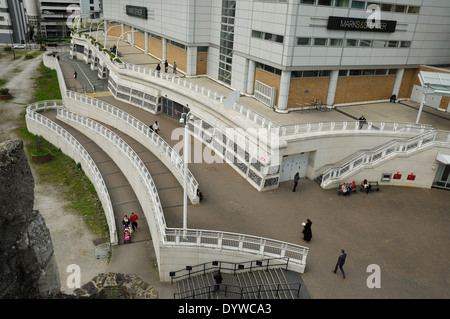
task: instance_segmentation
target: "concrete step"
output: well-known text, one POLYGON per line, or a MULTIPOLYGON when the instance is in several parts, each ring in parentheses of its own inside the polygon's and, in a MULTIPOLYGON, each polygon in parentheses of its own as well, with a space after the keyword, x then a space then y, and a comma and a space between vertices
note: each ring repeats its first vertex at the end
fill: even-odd
POLYGON ((240 272, 235 275, 222 272, 223 282, 218 292, 214 292, 214 283, 213 273, 209 273, 195 276, 178 281, 177 284, 179 293, 175 298, 200 299, 225 299, 229 298, 236 299, 296 299, 299 287, 299 283, 290 283, 285 275, 285 270, 277 268, 267 270, 263 270, 240 272))

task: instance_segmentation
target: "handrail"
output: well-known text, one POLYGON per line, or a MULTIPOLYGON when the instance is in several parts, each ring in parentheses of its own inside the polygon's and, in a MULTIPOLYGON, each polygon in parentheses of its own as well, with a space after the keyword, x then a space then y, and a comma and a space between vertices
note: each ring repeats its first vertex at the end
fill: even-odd
POLYGON ((341 165, 330 168, 323 173, 321 185, 323 187, 334 181, 354 172, 354 169, 360 169, 365 166, 375 164, 387 158, 398 154, 405 153, 417 150, 434 141, 436 137, 436 130, 431 130, 424 133, 405 140, 394 140, 386 144, 369 151, 363 153, 346 162, 341 165))
POLYGON ((163 212, 156 187, 147 169, 138 156, 127 143, 111 131, 102 125, 90 119, 63 109, 58 109, 58 116, 67 118, 93 130, 98 134, 106 138, 123 152, 129 159, 141 176, 140 181, 145 187, 151 198, 155 220, 155 225, 160 234, 161 244, 171 246, 200 247, 220 249, 226 249, 282 259, 289 256, 291 262, 305 265, 309 248, 302 246, 271 239, 241 234, 209 230, 202 230, 175 228, 167 228, 163 212))
MULTIPOLYGON (((209 230, 184 229, 176 228, 167 228, 162 210, 158 209, 161 203, 158 200, 153 204, 155 213, 155 226, 161 236, 160 238, 162 247, 166 246, 197 247, 201 246, 206 248, 221 249, 248 253, 260 256, 266 256, 278 258, 289 257, 292 264, 296 264, 301 267, 306 266, 306 259, 309 248, 302 246, 266 238, 240 234, 209 230)), ((49 56, 44 55, 44 61, 46 65, 49 64, 56 69, 64 97, 67 98, 67 90, 65 84, 63 75, 58 63, 49 56)), ((147 181, 151 178, 150 174, 141 172, 141 180, 147 181)), ((157 193, 156 188, 153 183, 150 187, 152 196, 157 193)), ((120 67, 117 62, 113 62, 114 66, 120 67)), ((102 134, 111 135, 110 133, 101 132, 102 134)), ((137 155, 131 157, 134 161, 137 155)))
MULTIPOLYGON (((93 107, 98 110, 105 112, 109 115, 119 119, 125 123, 129 124, 129 127, 133 129, 137 132, 146 140, 150 141, 155 148, 159 150, 164 157, 172 166, 176 171, 182 180, 184 177, 184 169, 183 160, 163 138, 156 134, 144 123, 130 114, 121 109, 106 102, 75 92, 67 90, 65 98, 80 102, 93 107)), ((190 170, 188 169, 187 173, 188 183, 188 195, 193 203, 198 203, 197 189, 200 186, 190 170)))
POLYGON ((107 139, 111 143, 120 150, 123 155, 127 157, 130 162, 141 176, 140 182, 142 183, 150 197, 152 206, 153 215, 156 221, 156 229, 160 232, 161 238, 163 238, 165 226, 166 224, 159 196, 154 182, 147 168, 138 155, 124 140, 112 131, 101 124, 95 121, 64 109, 61 108, 57 110, 58 116, 75 122, 83 126, 92 130, 96 133, 107 139))
POLYGON ((82 145, 68 132, 63 128, 54 122, 38 113, 37 110, 42 110, 54 108, 60 108, 64 103, 60 100, 49 100, 34 103, 27 106, 26 113, 26 119, 34 121, 41 124, 55 133, 79 154, 86 164, 85 170, 89 170, 93 179, 93 183, 96 187, 97 193, 102 204, 109 228, 111 244, 117 244, 117 233, 112 204, 106 184, 95 162, 82 145))
MULTIPOLYGON (((126 62, 125 63, 117 63, 119 69, 123 69, 156 78, 162 79, 172 83, 179 86, 201 94, 206 97, 213 99, 220 102, 224 101, 225 96, 217 92, 195 83, 182 78, 178 76, 172 75, 168 73, 162 72, 146 67, 126 62)), ((92 45, 89 39, 85 38, 84 39, 80 36, 76 34, 72 34, 72 37, 87 43, 87 44, 95 49, 91 51, 94 52, 99 56, 101 56, 101 51, 99 51, 95 45, 92 45)), ((117 62, 113 62, 114 64, 117 62)))
POLYGON ((218 261, 209 262, 200 264, 193 266, 187 266, 184 268, 177 271, 172 271, 170 274, 171 280, 171 284, 173 284, 174 280, 181 279, 185 277, 190 279, 192 275, 201 274, 205 275, 209 271, 215 269, 222 271, 228 272, 228 271, 233 273, 233 275, 240 271, 251 271, 255 269, 259 269, 264 268, 267 270, 271 267, 278 267, 283 266, 288 270, 289 258, 284 256, 285 263, 279 263, 280 258, 269 258, 271 259, 264 258, 259 260, 255 260, 237 263, 236 262, 218 261), (231 268, 227 267, 227 264, 232 266, 231 268), (271 264, 271 261, 275 261, 276 262, 271 264), (182 274, 177 276, 180 271, 182 274), (246 267, 247 264, 251 264, 249 266, 246 267))
POLYGON ((295 292, 296 298, 299 297, 302 284, 298 282, 294 282, 290 283, 283 283, 263 284, 247 286, 242 287, 234 285, 226 284, 222 284, 219 291, 215 290, 215 285, 210 285, 181 292, 174 292, 174 300, 179 296, 178 300, 179 299, 195 299, 200 296, 204 295, 208 295, 208 298, 211 298, 212 294, 216 294, 223 291, 226 298, 228 294, 232 294, 240 296, 240 299, 247 299, 244 297, 246 294, 248 299, 254 299, 249 297, 251 293, 252 294, 258 294, 256 299, 265 299, 267 298, 262 298, 262 294, 264 294, 276 292, 276 296, 277 298, 280 292, 295 292), (291 288, 294 284, 299 288, 291 288), (287 286, 287 288, 282 288, 279 286, 287 286), (272 288, 275 286, 276 284, 276 288, 272 288), (235 289, 229 289, 230 287, 235 289))

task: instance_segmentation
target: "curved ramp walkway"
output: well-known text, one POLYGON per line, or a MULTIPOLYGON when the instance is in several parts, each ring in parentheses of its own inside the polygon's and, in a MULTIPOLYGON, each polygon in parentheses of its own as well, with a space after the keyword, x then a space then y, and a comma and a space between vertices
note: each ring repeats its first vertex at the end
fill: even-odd
POLYGON ((130 216, 131 212, 135 212, 139 217, 139 232, 133 233, 132 242, 150 240, 151 238, 150 231, 146 224, 147 223, 143 215, 141 206, 130 184, 121 171, 108 154, 105 153, 98 145, 88 138, 82 133, 69 125, 56 118, 57 110, 49 110, 41 113, 42 114, 62 127, 75 137, 85 148, 96 163, 106 183, 110 196, 114 211, 118 234, 119 244, 123 244, 122 220, 125 214, 130 216))

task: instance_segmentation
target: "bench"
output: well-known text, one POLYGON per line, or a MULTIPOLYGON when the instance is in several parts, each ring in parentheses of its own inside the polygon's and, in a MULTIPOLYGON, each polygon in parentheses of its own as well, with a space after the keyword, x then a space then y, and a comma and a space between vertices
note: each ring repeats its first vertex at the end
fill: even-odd
MULTIPOLYGON (((380 186, 378 181, 368 181, 370 186, 369 190, 374 190, 378 191, 380 190, 380 186)), ((360 187, 360 191, 366 191, 366 190, 362 185, 361 183, 360 187)))
MULTIPOLYGON (((342 191, 342 185, 344 184, 341 184, 338 186, 337 195, 344 195, 342 191)), ((349 190, 348 194, 349 196, 351 192, 356 192, 357 188, 355 185, 354 187, 353 187, 349 190)), ((352 183, 345 183, 349 185, 352 183)))

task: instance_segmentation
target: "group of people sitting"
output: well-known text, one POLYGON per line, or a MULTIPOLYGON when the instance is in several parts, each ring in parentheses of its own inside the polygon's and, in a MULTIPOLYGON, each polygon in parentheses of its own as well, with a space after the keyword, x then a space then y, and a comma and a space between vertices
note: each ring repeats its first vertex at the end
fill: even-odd
POLYGON ((352 183, 343 183, 340 187, 340 191, 344 196, 346 195, 350 195, 350 192, 356 190, 356 184, 354 180, 352 183))
MULTIPOLYGON (((343 183, 343 184, 339 186, 338 193, 339 194, 346 195, 350 195, 351 191, 356 191, 356 184, 354 180, 352 183, 343 183)), ((367 193, 371 190, 371 186, 368 180, 366 179, 364 179, 364 180, 361 184, 360 188, 361 190, 366 192, 367 193)))

